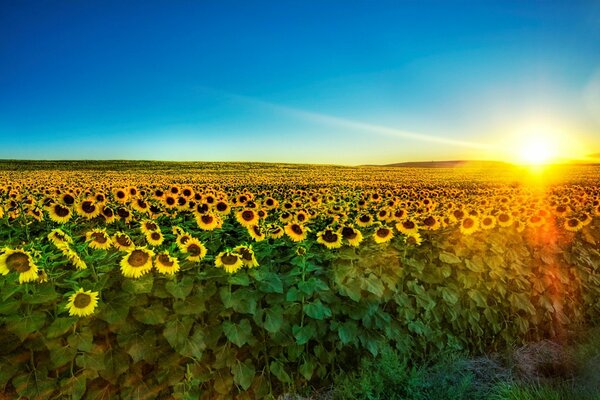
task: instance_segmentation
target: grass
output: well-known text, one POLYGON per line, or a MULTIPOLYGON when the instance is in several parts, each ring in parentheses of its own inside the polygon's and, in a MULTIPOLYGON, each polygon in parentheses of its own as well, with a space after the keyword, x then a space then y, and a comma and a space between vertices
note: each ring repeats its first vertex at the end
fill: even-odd
POLYGON ((600 327, 577 335, 570 344, 562 345, 548 341, 534 343, 499 355, 471 358, 458 354, 437 355, 424 364, 414 365, 399 352, 389 347, 384 349, 377 358, 369 357, 363 358, 358 367, 350 371, 340 371, 337 375, 332 389, 318 395, 312 395, 309 399, 360 400, 504 400, 600 400, 600 327))

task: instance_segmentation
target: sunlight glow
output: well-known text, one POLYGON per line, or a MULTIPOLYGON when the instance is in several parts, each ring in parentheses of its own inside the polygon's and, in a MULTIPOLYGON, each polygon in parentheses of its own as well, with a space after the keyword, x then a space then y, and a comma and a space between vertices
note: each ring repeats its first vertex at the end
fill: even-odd
POLYGON ((522 143, 519 146, 519 158, 522 164, 542 164, 554 161, 558 155, 558 147, 556 139, 551 135, 537 134, 535 135, 523 137, 522 143))

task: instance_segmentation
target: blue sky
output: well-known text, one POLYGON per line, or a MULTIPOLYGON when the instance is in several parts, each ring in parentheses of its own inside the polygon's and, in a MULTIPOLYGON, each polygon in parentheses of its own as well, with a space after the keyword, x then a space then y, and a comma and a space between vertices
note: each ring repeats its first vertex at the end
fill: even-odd
POLYGON ((358 1, 196 2, 3 1, 0 16, 0 158, 53 159, 146 159, 169 160, 309 162, 353 165, 418 160, 503 158, 499 143, 510 146, 508 138, 528 134, 528 129, 550 129, 553 135, 574 140, 591 153, 600 152, 600 2, 501 1, 393 2, 358 1))

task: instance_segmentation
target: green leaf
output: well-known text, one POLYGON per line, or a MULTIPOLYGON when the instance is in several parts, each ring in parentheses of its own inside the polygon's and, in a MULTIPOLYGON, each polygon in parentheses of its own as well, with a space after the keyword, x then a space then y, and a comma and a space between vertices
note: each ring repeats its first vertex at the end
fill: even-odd
POLYGON ((270 370, 271 372, 280 382, 285 383, 291 383, 291 379, 288 373, 286 372, 282 363, 278 361, 272 361, 270 364, 270 370))
POLYGON ((179 351, 185 345, 185 341, 188 337, 190 333, 193 323, 193 319, 185 318, 181 320, 172 320, 166 323, 163 335, 168 342, 175 350, 179 351))
POLYGON ((299 371, 304 378, 308 381, 312 378, 316 364, 315 363, 312 359, 309 359, 299 366, 299 371))
POLYGON ((21 316, 19 315, 8 318, 6 323, 8 330, 12 332, 16 335, 23 341, 32 333, 36 332, 44 326, 46 318, 46 316, 42 311, 37 311, 27 315, 21 316))
POLYGON ((87 377, 85 372, 84 372, 77 375, 61 380, 60 388, 63 395, 69 396, 71 400, 77 400, 82 399, 86 391, 86 385, 87 377))
POLYGON ((295 338, 298 345, 303 345, 307 343, 316 333, 316 329, 314 324, 309 323, 301 327, 301 326, 295 324, 292 328, 292 332, 295 338))
POLYGON ((129 293, 134 294, 138 294, 151 293, 154 279, 152 274, 147 274, 138 279, 124 278, 122 286, 123 290, 129 293))
POLYGON ((321 320, 331 317, 332 313, 330 308, 322 303, 318 298, 316 301, 309 303, 304 306, 304 310, 305 314, 314 319, 321 320))
POLYGON ((111 298, 107 297, 106 301, 102 303, 102 305, 97 315, 97 317, 111 324, 123 323, 126 321, 129 311, 130 304, 132 300, 131 294, 119 294, 111 298))
POLYGON ((339 325, 338 330, 338 335, 340 339, 343 344, 348 344, 353 342, 356 340, 358 329, 356 322, 352 321, 347 321, 339 325))
POLYGON ((129 357, 125 353, 114 348, 107 350, 104 354, 104 364, 105 368, 99 370, 99 375, 106 380, 113 384, 117 384, 120 376, 130 369, 130 362, 129 357))
POLYGON ((197 295, 192 296, 188 297, 183 301, 175 301, 173 304, 173 309, 177 314, 182 315, 196 315, 205 311, 206 309, 205 300, 203 296, 197 295))
POLYGON ((153 325, 162 324, 164 323, 169 311, 163 305, 158 303, 154 303, 149 307, 135 307, 132 311, 132 315, 136 320, 145 324, 153 325))
POLYGON ((316 291, 325 291, 330 290, 328 286, 325 282, 320 279, 314 277, 310 277, 307 281, 298 283, 298 287, 300 291, 309 296, 313 295, 316 291))
POLYGON ((170 281, 165 284, 165 289, 174 297, 178 299, 185 299, 191 292, 194 286, 194 282, 193 278, 189 276, 186 276, 178 282, 170 281))
POLYGON ((68 346, 60 347, 50 350, 51 369, 55 369, 64 365, 71 362, 75 357, 78 349, 68 346))
POLYGON ((240 347, 247 343, 251 342, 253 338, 252 332, 252 328, 250 322, 246 319, 242 319, 238 324, 228 321, 223 322, 223 330, 228 340, 240 347))
POLYGON ((458 302, 459 298, 458 294, 453 290, 447 287, 442 287, 441 289, 442 297, 447 304, 450 305, 454 305, 458 302))
POLYGON ((11 299, 6 301, 0 302, 0 315, 12 315, 17 313, 20 307, 21 302, 15 299, 11 299))
POLYGON ((87 328, 82 328, 73 333, 67 337, 68 344, 72 347, 77 349, 81 351, 88 352, 92 350, 93 344, 93 335, 91 329, 87 328))
POLYGON ((104 358, 104 353, 85 353, 83 354, 79 354, 76 358, 76 364, 81 368, 88 370, 95 371, 99 371, 105 369, 104 358))
POLYGON ((266 310, 265 314, 265 318, 264 327, 267 331, 271 333, 275 333, 279 331, 283 323, 283 308, 279 306, 274 306, 266 310))
POLYGON ((381 281, 375 274, 371 273, 368 277, 363 280, 361 284, 361 288, 379 297, 383 296, 384 290, 384 286, 381 281))
POLYGON ((457 264, 461 263, 461 259, 454 254, 447 252, 441 252, 439 256, 440 261, 450 264, 457 264))
POLYGON ((50 303, 58 299, 59 295, 55 290, 54 285, 50 283, 44 283, 36 286, 36 291, 32 294, 25 294, 23 297, 23 302, 29 304, 39 304, 50 303))
POLYGON ((481 273, 485 272, 486 269, 482 261, 478 258, 473 257, 473 260, 465 259, 465 264, 468 269, 472 271, 477 273, 481 273))
POLYGON ((287 290, 286 295, 286 301, 291 302, 301 301, 303 296, 302 292, 301 292, 295 287, 291 287, 287 290))
POLYGON ((156 348, 156 336, 154 330, 147 330, 141 336, 136 332, 131 334, 123 335, 118 335, 118 342, 120 346, 124 348, 131 357, 134 363, 143 360, 150 362, 153 362, 156 358, 157 349, 156 348))
POLYGON ((249 286, 250 284, 250 280, 248 274, 244 273, 238 273, 233 275, 229 275, 229 283, 233 284, 234 285, 245 286, 249 286))
POLYGON ((468 293, 469 297, 473 300, 478 307, 485 308, 487 307, 487 303, 485 298, 481 292, 473 289, 474 290, 469 290, 468 293))
POLYGON ((526 311, 531 315, 535 315, 536 311, 526 294, 522 293, 514 294, 509 295, 509 301, 515 308, 526 311))
POLYGON ((259 275, 260 277, 258 286, 259 290, 265 293, 276 293, 283 294, 283 283, 279 275, 271 272, 267 272, 259 275))
POLYGON ((55 389, 55 380, 48 377, 46 373, 42 370, 34 370, 29 373, 16 376, 12 379, 12 383, 17 393, 21 396, 30 399, 49 399, 51 396, 55 389))
POLYGON ((247 390, 251 385, 256 373, 255 368, 253 364, 250 360, 247 360, 243 363, 238 361, 231 369, 233 376, 234 381, 237 385, 241 386, 243 390, 247 390))
POLYGON ((18 373, 21 366, 21 363, 13 362, 12 358, 4 357, 0 357, 0 387, 4 387, 13 376, 18 373))
POLYGON ((222 287, 220 290, 220 296, 224 306, 227 308, 233 308, 236 312, 254 315, 256 312, 258 300, 260 295, 256 290, 247 289, 245 288, 236 290, 232 292, 229 291, 229 287, 222 287))
POLYGON ((72 317, 58 317, 51 323, 46 332, 46 337, 50 339, 58 337, 63 335, 69 331, 72 327, 77 319, 72 317))

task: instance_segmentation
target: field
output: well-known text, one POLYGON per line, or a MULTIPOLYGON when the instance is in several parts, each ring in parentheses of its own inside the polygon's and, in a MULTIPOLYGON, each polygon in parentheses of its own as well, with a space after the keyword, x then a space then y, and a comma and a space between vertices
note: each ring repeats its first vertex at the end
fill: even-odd
POLYGON ((415 362, 433 353, 454 350, 479 355, 538 340, 567 337, 577 326, 597 326, 600 312, 600 165, 553 166, 538 170, 485 163, 464 164, 454 168, 384 167, 352 167, 280 164, 130 162, 33 162, 1 161, 0 174, 0 390, 11 397, 91 399, 218 398, 252 399, 279 395, 307 386, 327 386, 336 372, 390 347, 415 362))

